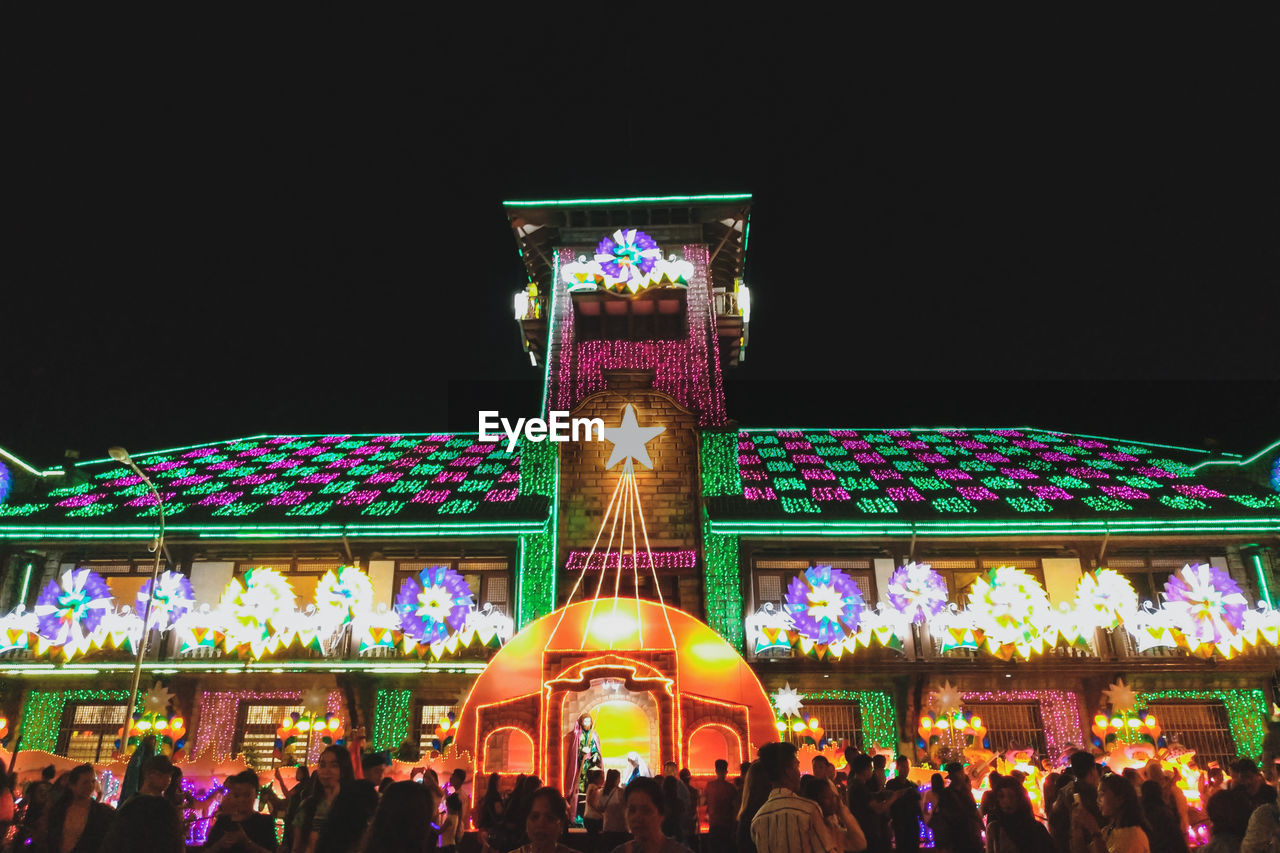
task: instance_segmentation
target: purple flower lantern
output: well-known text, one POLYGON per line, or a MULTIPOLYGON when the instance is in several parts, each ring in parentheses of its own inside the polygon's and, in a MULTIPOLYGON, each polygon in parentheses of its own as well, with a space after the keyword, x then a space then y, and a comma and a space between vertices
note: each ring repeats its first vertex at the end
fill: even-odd
POLYGON ((34 609, 38 622, 38 634, 56 645, 63 645, 91 633, 101 622, 105 613, 112 608, 112 593, 101 576, 89 569, 73 569, 64 573, 58 581, 49 581, 41 592, 34 609))
POLYGON ((1192 644, 1225 643, 1241 629, 1248 606, 1248 602, 1239 586, 1222 570, 1214 566, 1197 563, 1185 566, 1178 573, 1171 575, 1165 586, 1166 601, 1164 608, 1173 618, 1174 624, 1192 644))
POLYGON ((448 566, 429 566, 420 572, 417 580, 410 578, 403 582, 395 603, 395 609, 399 615, 401 627, 404 633, 422 643, 442 642, 451 632, 462 628, 472 608, 473 594, 464 577, 448 566))
POLYGON ((788 588, 785 602, 796 632, 819 643, 828 644, 844 639, 856 630, 865 604, 856 583, 843 571, 820 564, 793 578, 788 588))

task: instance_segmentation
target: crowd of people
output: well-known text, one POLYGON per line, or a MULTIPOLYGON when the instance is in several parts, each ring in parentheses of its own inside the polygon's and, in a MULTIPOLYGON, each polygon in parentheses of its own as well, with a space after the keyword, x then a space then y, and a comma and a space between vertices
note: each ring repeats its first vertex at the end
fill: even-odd
MULTIPOLYGON (((502 792, 499 774, 491 774, 474 804, 465 770, 457 769, 443 785, 432 769, 419 767, 408 782, 385 778, 381 756, 364 756, 358 769, 344 746, 326 747, 313 773, 300 766, 293 787, 276 774, 284 796, 259 786, 258 774, 248 770, 230 777, 202 849, 230 853, 459 853, 691 853, 883 853, 920 850, 923 834, 938 853, 1190 853, 1188 828, 1206 816, 1194 815, 1174 778, 1154 760, 1144 769, 1110 774, 1089 752, 1076 752, 1063 772, 1048 774, 1043 783, 1044 822, 1034 813, 1023 775, 991 773, 981 801, 974 794, 972 768, 947 763, 922 793, 907 758, 899 756, 890 779, 884 758, 847 750, 844 772, 819 755, 803 775, 795 746, 776 742, 762 747, 731 782, 726 761, 716 761, 715 777, 699 788, 671 762, 660 777, 636 776, 624 785, 618 770, 590 773, 584 813, 576 814, 577 801, 532 775, 518 777, 512 790, 502 792), (568 831, 579 816, 586 833, 568 847, 568 831), (473 825, 479 838, 466 837, 473 825)), ((51 766, 17 798, 13 779, 0 765, 0 827, 15 837, 15 849, 46 853, 95 853, 99 851, 185 851, 181 774, 163 754, 139 762, 131 790, 115 810, 99 801, 93 765, 83 764, 57 777, 51 766)), ((1229 777, 1210 772, 1202 796, 1212 837, 1198 849, 1204 853, 1280 853, 1280 812, 1275 791, 1252 761, 1241 759, 1231 763, 1229 777)))

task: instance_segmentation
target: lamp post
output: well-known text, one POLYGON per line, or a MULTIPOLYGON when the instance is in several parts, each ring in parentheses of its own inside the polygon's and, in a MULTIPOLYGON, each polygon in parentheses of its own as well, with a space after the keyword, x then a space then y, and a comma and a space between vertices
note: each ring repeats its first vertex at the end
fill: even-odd
POLYGON ((108 453, 113 460, 129 468, 142 479, 155 497, 159 515, 159 531, 153 542, 155 557, 150 591, 144 609, 142 635, 136 651, 130 698, 126 711, 126 727, 136 706, 139 689, 141 669, 147 646, 150 633, 149 617, 153 601, 157 591, 161 558, 164 546, 165 522, 165 513, 164 502, 151 481, 135 463, 124 448, 116 446, 109 449, 108 453))

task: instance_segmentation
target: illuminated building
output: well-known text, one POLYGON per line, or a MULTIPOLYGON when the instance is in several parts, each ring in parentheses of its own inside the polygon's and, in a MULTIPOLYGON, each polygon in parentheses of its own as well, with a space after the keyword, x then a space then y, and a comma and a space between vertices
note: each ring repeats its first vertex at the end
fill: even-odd
MULTIPOLYGON (((970 428, 732 428, 720 377, 748 354, 751 293, 743 282, 750 197, 730 196, 507 203, 507 212, 530 278, 514 303, 526 353, 545 377, 544 411, 567 411, 621 430, 633 416, 647 459, 617 475, 614 441, 479 443, 474 435, 262 436, 134 455, 159 488, 169 514, 163 616, 143 682, 163 681, 186 725, 189 756, 225 764, 242 752, 258 767, 272 767, 277 730, 292 713, 368 728, 372 747, 414 753, 446 744, 471 752, 478 770, 564 772, 557 738, 567 716, 599 711, 607 761, 625 744, 656 763, 671 757, 705 773, 715 755, 744 757, 765 738, 758 685, 802 703, 783 717, 817 717, 826 737, 886 750, 962 747, 953 732, 979 732, 999 754, 1021 747, 1056 758, 1071 746, 1087 745, 1107 687, 1122 677, 1164 729, 1205 756, 1258 755, 1272 696, 1280 618, 1272 609, 1280 513, 1276 445, 1250 458, 1016 425, 970 428), (642 640, 593 645, 591 602, 631 601, 642 640), (631 540, 601 545, 623 493, 631 540), (555 644, 567 624, 583 634, 574 649, 555 644), (716 693, 727 672, 742 689, 716 693), (671 654, 655 644, 665 623, 671 654)), ((28 749, 104 761, 123 719, 138 595, 150 570, 156 501, 129 471, 105 459, 44 472, 0 452, 3 708, 28 749)))

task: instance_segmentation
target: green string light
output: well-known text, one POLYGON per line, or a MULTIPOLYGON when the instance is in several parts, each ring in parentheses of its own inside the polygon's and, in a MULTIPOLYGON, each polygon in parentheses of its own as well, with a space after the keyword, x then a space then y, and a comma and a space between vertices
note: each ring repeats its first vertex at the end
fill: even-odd
POLYGON ((520 536, 520 562, 517 579, 517 602, 516 625, 518 630, 537 618, 555 609, 555 566, 558 517, 558 453, 550 442, 532 442, 522 439, 520 443, 520 492, 546 496, 551 507, 550 518, 541 531, 520 536))
MULTIPOLYGON (((85 690, 50 691, 31 690, 23 706, 22 747, 29 750, 40 750, 54 754, 57 747, 66 704, 91 702, 114 703, 127 703, 130 691, 116 690, 85 689, 85 690)), ((141 710, 146 695, 139 693, 136 710, 141 710)))
POLYGON ((1261 756, 1263 739, 1266 734, 1268 718, 1268 706, 1264 691, 1255 689, 1221 690, 1171 690, 1147 691, 1138 693, 1139 702, 1144 705, 1163 700, 1219 701, 1223 704, 1227 712, 1229 729, 1239 754, 1257 758, 1261 756))
POLYGON ((739 541, 738 536, 712 533, 710 529, 709 518, 703 510, 703 543, 705 563, 706 607, 708 625, 740 653, 745 644, 744 605, 741 587, 739 560, 739 541))
POLYGON ((372 744, 375 751, 396 750, 408 736, 411 719, 410 711, 412 691, 407 689, 383 689, 378 691, 375 704, 372 744))
POLYGON ((713 497, 725 495, 742 495, 742 484, 738 463, 738 435, 736 431, 720 432, 707 431, 702 434, 701 447, 702 451, 701 460, 702 488, 704 497, 713 497))
POLYGON ((862 725, 862 748, 866 750, 873 746, 878 746, 896 751, 898 747, 898 732, 896 712, 892 699, 888 693, 881 691, 858 691, 837 689, 802 694, 805 701, 833 700, 852 701, 858 704, 862 725))

